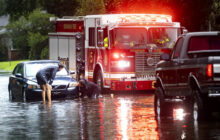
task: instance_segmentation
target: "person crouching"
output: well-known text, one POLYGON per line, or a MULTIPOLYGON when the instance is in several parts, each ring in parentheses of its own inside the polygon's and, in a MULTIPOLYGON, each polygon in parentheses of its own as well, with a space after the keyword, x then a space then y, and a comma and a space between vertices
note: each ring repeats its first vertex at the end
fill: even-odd
POLYGON ((101 89, 94 83, 86 80, 87 79, 82 78, 84 79, 82 79, 79 81, 79 85, 77 86, 79 86, 79 90, 81 93, 81 97, 88 96, 90 98, 94 98, 94 99, 99 97, 100 93, 101 93, 101 89))

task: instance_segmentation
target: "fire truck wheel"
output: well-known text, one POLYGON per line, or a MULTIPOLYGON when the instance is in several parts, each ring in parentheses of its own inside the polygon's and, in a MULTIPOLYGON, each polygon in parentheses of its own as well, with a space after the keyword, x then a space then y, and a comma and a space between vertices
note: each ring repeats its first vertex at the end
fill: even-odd
POLYGON ((104 91, 103 84, 103 80, 101 71, 100 70, 97 72, 96 79, 95 83, 100 87, 102 95, 104 91))

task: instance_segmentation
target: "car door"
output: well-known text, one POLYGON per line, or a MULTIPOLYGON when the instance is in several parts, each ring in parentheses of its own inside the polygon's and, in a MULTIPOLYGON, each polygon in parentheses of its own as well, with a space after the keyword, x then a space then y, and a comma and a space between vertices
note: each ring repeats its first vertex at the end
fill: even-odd
POLYGON ((171 74, 173 78, 173 79, 170 80, 174 80, 169 82, 172 84, 172 88, 170 90, 170 94, 172 94, 172 96, 176 96, 180 95, 181 92, 179 88, 180 88, 179 85, 179 81, 178 81, 182 75, 179 72, 180 69, 182 64, 181 57, 181 50, 183 45, 184 39, 183 37, 179 38, 176 44, 173 52, 171 58, 172 65, 173 69, 173 73, 171 74))
POLYGON ((164 85, 166 90, 166 94, 169 96, 176 96, 178 89, 178 85, 177 80, 179 75, 178 75, 177 71, 179 64, 180 52, 183 42, 183 38, 179 38, 177 41, 177 42, 174 47, 171 57, 170 61, 167 62, 166 71, 164 74, 164 79, 165 77, 166 83, 164 85))
POLYGON ((13 83, 12 87, 13 89, 13 93, 16 99, 17 98, 22 98, 24 83, 25 81, 23 77, 24 75, 24 64, 18 64, 18 65, 14 72, 13 83))
POLYGON ((9 83, 10 87, 9 87, 11 91, 11 92, 13 95, 14 97, 17 91, 16 90, 16 78, 15 74, 17 73, 18 69, 19 66, 17 65, 14 69, 12 73, 12 74, 9 79, 9 83))

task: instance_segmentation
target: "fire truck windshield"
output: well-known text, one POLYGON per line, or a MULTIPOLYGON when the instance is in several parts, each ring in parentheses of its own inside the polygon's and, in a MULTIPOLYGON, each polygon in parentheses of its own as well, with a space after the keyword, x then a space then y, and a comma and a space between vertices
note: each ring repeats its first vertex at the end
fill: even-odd
POLYGON ((145 28, 115 28, 115 29, 111 31, 111 41, 110 43, 112 47, 116 48, 125 49, 129 49, 139 47, 145 47, 147 44, 147 29, 145 28))
POLYGON ((169 48, 173 48, 174 45, 176 40, 180 33, 180 29, 178 28, 167 28, 163 27, 165 28, 149 28, 148 31, 148 44, 152 46, 153 45, 158 47, 169 48))
POLYGON ((123 49, 142 48, 154 47, 171 48, 173 47, 176 40, 180 32, 181 31, 177 28, 168 28, 162 27, 160 28, 156 27, 152 27, 154 28, 149 28, 148 30, 145 28, 117 28, 113 29, 110 33, 110 43, 113 48, 123 49))

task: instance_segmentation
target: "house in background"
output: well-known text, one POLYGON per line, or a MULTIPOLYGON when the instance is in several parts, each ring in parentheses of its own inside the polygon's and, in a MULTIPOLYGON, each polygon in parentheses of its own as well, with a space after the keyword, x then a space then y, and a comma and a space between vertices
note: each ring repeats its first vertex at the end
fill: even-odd
POLYGON ((0 16, 0 61, 9 60, 16 60, 20 58, 20 54, 21 54, 19 50, 13 48, 13 43, 12 38, 8 35, 7 30, 5 27, 8 25, 9 21, 9 16, 0 16))

